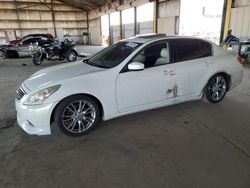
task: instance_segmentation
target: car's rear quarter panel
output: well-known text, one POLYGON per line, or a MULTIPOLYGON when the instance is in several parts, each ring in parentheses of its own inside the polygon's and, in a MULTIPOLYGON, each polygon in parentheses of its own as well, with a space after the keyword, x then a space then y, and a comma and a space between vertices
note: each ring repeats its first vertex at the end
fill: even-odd
POLYGON ((211 58, 215 60, 214 61, 216 66, 215 68, 219 70, 217 71, 223 71, 229 75, 230 75, 230 81, 231 81, 230 85, 230 89, 234 88, 235 87, 242 81, 243 75, 243 67, 237 60, 237 54, 233 53, 234 52, 229 52, 219 47, 215 47, 214 50, 215 48, 214 56, 211 58))

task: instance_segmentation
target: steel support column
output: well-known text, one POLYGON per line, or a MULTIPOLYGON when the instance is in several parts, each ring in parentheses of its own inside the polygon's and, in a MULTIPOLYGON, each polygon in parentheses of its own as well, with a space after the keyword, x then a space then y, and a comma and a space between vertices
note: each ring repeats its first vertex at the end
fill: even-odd
POLYGON ((158 31, 158 24, 159 10, 159 0, 155 0, 154 3, 154 33, 157 33, 158 31))
POLYGON ((137 35, 137 7, 134 7, 134 35, 137 35))
POLYGON ((54 6, 54 0, 51 0, 51 12, 52 18, 53 26, 55 37, 56 38, 57 38, 57 34, 56 30, 55 19, 54 6))
POLYGON ((230 22, 231 12, 232 4, 232 0, 226 0, 224 1, 224 5, 222 17, 221 34, 220 41, 221 43, 226 36, 227 36, 229 28, 230 22))

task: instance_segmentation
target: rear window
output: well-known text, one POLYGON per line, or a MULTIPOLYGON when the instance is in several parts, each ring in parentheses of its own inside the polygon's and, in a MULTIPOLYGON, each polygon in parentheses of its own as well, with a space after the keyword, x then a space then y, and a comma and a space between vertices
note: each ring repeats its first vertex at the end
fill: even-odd
POLYGON ((212 45, 208 42, 202 40, 196 39, 174 39, 172 42, 174 57, 173 58, 173 62, 178 62, 201 58, 205 57, 213 55, 212 54, 212 45))

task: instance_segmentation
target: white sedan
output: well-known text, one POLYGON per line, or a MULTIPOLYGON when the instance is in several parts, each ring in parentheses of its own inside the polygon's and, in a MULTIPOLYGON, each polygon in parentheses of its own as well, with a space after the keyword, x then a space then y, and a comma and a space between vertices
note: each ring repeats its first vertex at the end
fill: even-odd
POLYGON ((51 123, 54 122, 65 135, 72 136, 80 136, 85 134, 94 129, 100 120, 107 120, 128 114, 175 104, 187 101, 202 99, 203 95, 210 103, 216 103, 222 100, 227 92, 236 86, 241 82, 243 74, 243 68, 236 58, 220 47, 198 38, 180 37, 174 36, 170 37, 159 35, 147 35, 132 38, 118 42, 106 48, 84 62, 80 62, 55 66, 38 71, 29 78, 23 82, 17 93, 16 103, 17 117, 18 124, 29 134, 43 135, 51 134, 51 123))

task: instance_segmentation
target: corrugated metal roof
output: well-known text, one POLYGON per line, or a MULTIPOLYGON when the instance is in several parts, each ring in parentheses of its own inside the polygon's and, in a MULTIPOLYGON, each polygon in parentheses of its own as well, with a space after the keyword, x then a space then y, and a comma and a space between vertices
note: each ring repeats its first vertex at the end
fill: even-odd
POLYGON ((86 11, 90 11, 95 8, 97 8, 107 3, 109 1, 105 0, 58 0, 58 1, 70 6, 81 9, 86 11))

